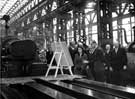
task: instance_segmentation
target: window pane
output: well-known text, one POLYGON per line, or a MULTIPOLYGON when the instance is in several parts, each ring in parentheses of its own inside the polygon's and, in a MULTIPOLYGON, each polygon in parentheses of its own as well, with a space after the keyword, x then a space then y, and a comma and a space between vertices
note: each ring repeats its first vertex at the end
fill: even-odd
POLYGON ((122 24, 129 24, 130 22, 130 18, 126 18, 122 19, 122 24))
POLYGON ((118 35, 117 31, 113 31, 113 42, 119 41, 118 40, 118 35))
POLYGON ((95 40, 98 44, 98 35, 97 34, 93 34, 92 36, 92 40, 95 40))
POLYGON ((117 17, 117 15, 114 11, 112 14, 112 17, 117 17))
POLYGON ((97 24, 96 26, 92 26, 92 33, 97 33, 97 24))

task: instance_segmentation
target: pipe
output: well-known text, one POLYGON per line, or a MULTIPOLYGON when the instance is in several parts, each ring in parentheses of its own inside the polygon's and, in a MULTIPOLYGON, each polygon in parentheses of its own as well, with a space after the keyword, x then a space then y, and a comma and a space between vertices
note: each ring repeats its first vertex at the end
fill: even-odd
MULTIPOLYGON (((116 29, 113 31, 123 30, 124 34, 124 38, 126 43, 127 44, 131 43, 129 41, 128 43, 127 36, 125 28, 119 28, 121 29, 116 29)), ((135 33, 134 32, 134 34, 135 34, 135 33)))

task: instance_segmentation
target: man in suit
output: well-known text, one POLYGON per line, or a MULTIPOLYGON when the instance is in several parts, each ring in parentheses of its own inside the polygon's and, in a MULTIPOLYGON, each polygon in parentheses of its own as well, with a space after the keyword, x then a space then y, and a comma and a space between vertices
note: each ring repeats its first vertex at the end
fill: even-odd
POLYGON ((104 73, 105 69, 104 67, 105 59, 102 48, 98 46, 96 42, 94 41, 92 41, 91 45, 92 49, 88 55, 89 65, 90 67, 88 68, 91 68, 91 71, 93 75, 95 80, 97 81, 101 81, 104 82, 105 81, 105 77, 104 73))
POLYGON ((106 63, 105 70, 106 82, 108 82, 109 84, 110 80, 110 73, 111 75, 109 68, 110 70, 111 62, 111 54, 112 50, 111 49, 111 45, 110 44, 106 44, 105 49, 105 53, 104 51, 106 63))
POLYGON ((112 79, 111 83, 115 84, 120 85, 123 83, 122 74, 123 70, 126 70, 127 66, 127 58, 125 49, 121 47, 120 46, 118 42, 115 42, 114 45, 114 49, 112 50, 111 57, 111 66, 110 70, 112 71, 112 77, 111 81, 112 79))

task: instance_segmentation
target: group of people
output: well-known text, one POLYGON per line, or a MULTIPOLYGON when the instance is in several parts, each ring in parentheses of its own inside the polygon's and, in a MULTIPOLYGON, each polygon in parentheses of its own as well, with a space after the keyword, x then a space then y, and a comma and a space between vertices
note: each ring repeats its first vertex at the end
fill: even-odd
POLYGON ((124 79, 122 75, 123 71, 125 71, 127 68, 127 61, 126 50, 120 46, 118 42, 114 43, 113 48, 110 44, 106 44, 105 47, 105 49, 101 48, 96 42, 97 41, 92 41, 92 42, 89 47, 85 47, 87 46, 83 44, 75 44, 75 42, 71 42, 69 47, 69 51, 71 55, 72 61, 73 59, 74 66, 73 68, 74 74, 81 75, 90 79, 98 81, 110 83, 118 85, 123 85, 124 83, 124 79))

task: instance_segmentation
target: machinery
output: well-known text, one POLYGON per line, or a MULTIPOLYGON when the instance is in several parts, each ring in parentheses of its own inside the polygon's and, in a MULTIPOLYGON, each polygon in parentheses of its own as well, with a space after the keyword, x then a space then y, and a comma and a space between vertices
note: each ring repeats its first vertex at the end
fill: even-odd
MULTIPOLYGON (((128 80, 133 80, 134 82, 135 78, 135 35, 134 37, 134 42, 130 43, 128 49, 127 55, 128 63, 127 73, 128 77, 127 76, 128 80)), ((133 27, 134 31, 134 36, 135 34, 135 26, 133 27)), ((125 74, 125 76, 126 76, 126 75, 125 74)))
POLYGON ((1 71, 7 71, 7 69, 11 66, 13 68, 17 67, 16 68, 16 71, 13 72, 17 72, 22 75, 23 74, 28 74, 30 71, 30 67, 32 63, 35 59, 37 55, 37 47, 34 41, 30 40, 20 40, 15 37, 6 37, 2 39, 1 50, 1 59, 2 63, 1 67, 1 71))

